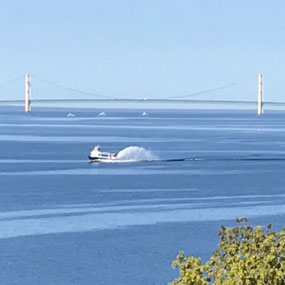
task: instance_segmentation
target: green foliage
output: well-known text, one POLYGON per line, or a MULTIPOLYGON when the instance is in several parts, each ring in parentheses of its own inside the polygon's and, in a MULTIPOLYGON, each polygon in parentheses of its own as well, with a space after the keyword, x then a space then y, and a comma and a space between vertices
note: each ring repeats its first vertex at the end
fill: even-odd
MULTIPOLYGON (((180 278, 172 283, 174 285, 206 285, 210 284, 223 285, 280 285, 285 284, 285 230, 278 232, 273 232, 270 224, 265 231, 261 226, 254 227, 244 225, 229 229, 222 226, 219 233, 220 239, 219 249, 215 251, 209 261, 203 266, 201 259, 193 256, 186 258, 183 252, 178 255, 172 266, 180 269, 180 278)), ((247 222, 246 217, 236 222, 247 222)))

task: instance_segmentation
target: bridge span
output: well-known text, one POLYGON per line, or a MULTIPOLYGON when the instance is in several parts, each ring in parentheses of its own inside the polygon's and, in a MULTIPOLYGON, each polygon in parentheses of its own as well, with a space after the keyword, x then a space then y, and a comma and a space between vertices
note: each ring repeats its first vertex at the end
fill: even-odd
POLYGON ((190 96, 203 94, 231 87, 237 83, 234 83, 198 92, 183 96, 163 98, 114 98, 90 93, 71 88, 34 76, 37 79, 48 84, 54 85, 80 94, 97 97, 95 98, 81 98, 79 99, 75 98, 53 99, 31 99, 31 76, 26 73, 25 82, 25 98, 22 100, 8 100, 0 99, 0 105, 24 105, 25 109, 25 112, 31 112, 31 104, 53 104, 76 103, 104 103, 117 104, 124 103, 147 104, 149 103, 154 104, 172 104, 189 105, 193 104, 200 105, 218 105, 253 106, 257 106, 257 111, 258 115, 262 115, 264 106, 280 107, 285 106, 285 102, 278 102, 270 101, 264 102, 263 97, 263 79, 260 73, 258 77, 257 101, 235 100, 227 100, 195 99, 189 98, 190 96))
MULTIPOLYGON (((135 98, 125 98, 103 99, 75 99, 72 98, 68 99, 31 99, 29 103, 49 103, 53 104, 62 103, 163 103, 194 104, 211 104, 232 105, 257 105, 258 101, 233 100, 210 100, 188 99, 157 99, 135 98)), ((3 105, 8 104, 23 105, 26 103, 25 100, 0 100, 0 104, 3 105)), ((285 106, 285 102, 279 102, 267 101, 262 103, 263 105, 270 106, 285 106)))

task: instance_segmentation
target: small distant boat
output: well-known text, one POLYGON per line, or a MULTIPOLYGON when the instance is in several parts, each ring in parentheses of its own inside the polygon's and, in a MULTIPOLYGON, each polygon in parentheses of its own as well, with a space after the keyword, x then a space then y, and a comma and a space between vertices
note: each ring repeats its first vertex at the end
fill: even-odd
POLYGON ((105 152, 101 152, 101 150, 99 146, 98 145, 90 152, 89 159, 92 161, 113 161, 117 159, 117 153, 105 152))

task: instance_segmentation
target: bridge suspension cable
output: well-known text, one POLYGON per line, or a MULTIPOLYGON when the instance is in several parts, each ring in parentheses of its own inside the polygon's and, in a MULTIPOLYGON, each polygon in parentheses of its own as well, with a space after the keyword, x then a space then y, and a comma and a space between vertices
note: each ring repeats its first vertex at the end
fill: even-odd
POLYGON ((21 80, 23 80, 24 76, 25 75, 20 75, 22 76, 19 76, 7 81, 0 84, 0 88, 5 87, 5 86, 18 81, 21 80))
POLYGON ((35 78, 40 81, 57 87, 73 92, 86 95, 89 96, 97 97, 98 98, 111 99, 115 99, 115 98, 107 96, 96 94, 91 92, 87 92, 82 90, 77 89, 68 87, 64 85, 53 82, 52 81, 41 78, 33 74, 33 78, 35 78))
MULTIPOLYGON (((42 78, 36 75, 33 75, 33 78, 35 78, 40 81, 45 83, 51 85, 67 90, 73 92, 99 98, 114 100, 118 100, 122 99, 123 100, 127 98, 110 97, 112 96, 101 95, 90 92, 85 91, 69 87, 66 86, 62 84, 56 83, 52 81, 45 79, 42 78)), ((159 100, 177 99, 190 97, 209 93, 224 89, 229 88, 237 84, 237 82, 232 83, 221 86, 192 93, 186 95, 178 96, 173 96, 156 98, 152 98, 152 99, 159 100)))
POLYGON ((225 85, 213 88, 200 91, 193 93, 191 93, 187 95, 177 96, 173 96, 165 98, 166 99, 175 99, 191 97, 193 96, 200 95, 213 92, 219 90, 225 89, 233 86, 237 84, 237 82, 235 82, 225 85))

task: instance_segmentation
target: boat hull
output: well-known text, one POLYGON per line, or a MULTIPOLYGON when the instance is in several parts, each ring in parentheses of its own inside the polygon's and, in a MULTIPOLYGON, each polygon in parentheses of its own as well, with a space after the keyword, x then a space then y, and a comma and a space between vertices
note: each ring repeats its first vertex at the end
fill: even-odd
POLYGON ((117 159, 114 157, 97 157, 89 156, 89 160, 92 161, 114 161, 117 159))

